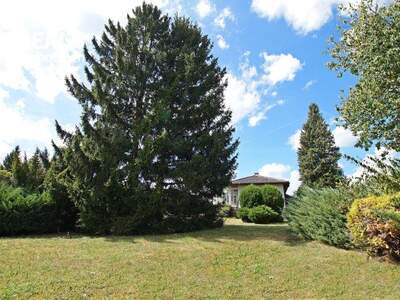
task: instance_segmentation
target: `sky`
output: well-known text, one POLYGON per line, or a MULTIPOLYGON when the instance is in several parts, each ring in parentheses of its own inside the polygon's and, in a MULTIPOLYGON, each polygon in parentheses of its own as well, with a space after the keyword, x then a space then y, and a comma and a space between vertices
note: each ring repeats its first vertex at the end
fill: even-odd
MULTIPOLYGON (((357 139, 350 131, 336 125, 337 112, 341 91, 347 92, 357 79, 349 75, 339 78, 325 66, 329 60, 327 39, 333 35, 337 36, 338 14, 337 6, 358 0, 240 0, 155 0, 150 2, 156 4, 166 13, 184 15, 196 22, 214 43, 213 53, 219 60, 219 64, 227 69, 228 86, 225 92, 225 103, 233 112, 233 123, 236 128, 235 136, 239 139, 237 178, 258 172, 262 175, 290 180, 289 194, 300 185, 296 152, 301 128, 306 119, 309 103, 317 103, 333 134, 341 152, 360 158, 377 153, 373 148, 370 154, 354 147, 357 139)), ((3 1, 0 5, 0 35, 2 43, 0 49, 0 159, 18 144, 30 155, 37 146, 51 148, 51 139, 58 141, 53 121, 58 120, 67 130, 79 123, 80 107, 75 99, 68 95, 64 82, 65 76, 71 74, 83 79, 84 62, 82 52, 83 44, 100 35, 108 18, 125 23, 127 13, 142 2, 138 0, 71 0, 67 1, 39 0, 3 1)), ((361 171, 343 158, 339 163, 349 177, 361 171)))

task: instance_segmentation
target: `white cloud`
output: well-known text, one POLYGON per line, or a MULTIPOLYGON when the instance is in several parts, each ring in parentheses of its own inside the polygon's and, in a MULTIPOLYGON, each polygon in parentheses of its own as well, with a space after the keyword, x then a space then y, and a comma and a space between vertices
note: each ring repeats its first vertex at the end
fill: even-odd
POLYGON ((281 105, 285 102, 281 99, 272 103, 267 102, 264 98, 275 85, 281 82, 293 79, 299 68, 288 66, 285 62, 289 56, 289 66, 292 61, 299 61, 290 54, 270 55, 263 53, 263 57, 267 57, 268 65, 264 64, 260 73, 255 66, 250 63, 250 52, 246 51, 243 55, 239 67, 241 72, 240 76, 236 76, 230 73, 227 77, 228 81, 228 86, 225 92, 225 98, 226 106, 232 110, 233 114, 233 124, 237 123, 243 119, 248 117, 249 126, 253 127, 259 124, 262 120, 266 119, 267 112, 277 105, 281 105))
POLYGON ((297 190, 301 183, 300 180, 300 175, 298 171, 293 169, 288 165, 277 163, 270 163, 272 164, 267 164, 262 167, 259 171, 260 175, 265 176, 267 176, 279 179, 284 179, 289 181, 290 183, 287 193, 291 195, 297 190))
MULTIPOLYGON (((332 132, 335 142, 336 146, 342 148, 348 147, 352 147, 357 143, 358 139, 357 137, 353 135, 351 131, 340 126, 337 126, 332 132)), ((297 151, 300 145, 300 141, 301 129, 297 129, 295 133, 290 136, 288 140, 288 143, 294 151, 297 151)))
POLYGON ((35 143, 40 146, 50 146, 51 139, 55 136, 54 124, 47 118, 33 118, 25 114, 19 107, 11 105, 7 100, 8 95, 0 90, 0 116, 1 114, 0 123, 0 157, 2 157, 14 147, 10 145, 15 145, 22 142, 27 141, 35 143))
MULTIPOLYGON (((251 8, 258 15, 269 20, 273 20, 282 18, 300 34, 306 34, 319 29, 330 20, 333 14, 333 9, 339 4, 357 3, 361 0, 304 0, 300 1, 292 0, 252 0, 251 8)), ((390 2, 390 0, 378 0, 377 3, 382 4, 390 2)))
POLYGON ((267 114, 270 110, 279 105, 283 105, 285 103, 284 100, 279 100, 274 103, 266 106, 265 107, 265 108, 250 116, 249 119, 249 125, 250 127, 254 127, 258 125, 261 121, 266 119, 267 118, 267 114))
POLYGON ((274 85, 283 81, 290 81, 294 79, 297 72, 301 70, 302 66, 301 62, 290 54, 286 54, 270 55, 264 51, 261 56, 264 58, 264 62, 263 67, 265 73, 262 78, 270 85, 274 85))
POLYGON ((256 90, 251 88, 245 81, 237 77, 232 74, 227 74, 228 83, 228 87, 225 91, 225 102, 227 106, 232 112, 232 123, 235 124, 250 114, 258 108, 261 98, 259 94, 256 90))
POLYGON ((196 6, 196 11, 200 18, 203 18, 207 16, 212 13, 215 9, 214 5, 208 0, 199 0, 196 6))
POLYGON ((226 49, 229 48, 229 45, 221 35, 217 35, 217 43, 218 47, 222 49, 226 49))
POLYGON ((294 134, 289 137, 288 142, 288 143, 294 151, 297 151, 300 146, 300 141, 301 129, 298 129, 294 134))
MULTIPOLYGON (((0 30, 2 41, 0 49, 0 84, 6 87, 29 92, 48 102, 52 103, 60 93, 65 93, 64 77, 72 73, 78 75, 83 43, 90 40, 94 34, 99 34, 103 29, 103 25, 108 18, 125 22, 126 16, 136 6, 141 4, 142 0, 119 0, 117 6, 115 2, 103 0, 86 0, 56 1, 50 0, 32 1, 16 0, 7 2, 0 11, 0 30)), ((178 11, 181 7, 179 0, 155 0, 147 1, 158 5, 168 11, 178 11)))
POLYGON ((307 90, 317 82, 316 80, 310 80, 304 85, 303 90, 307 90))
POLYGON ((267 164, 262 167, 259 171, 260 175, 265 176, 273 177, 279 179, 284 179, 291 170, 290 166, 278 163, 270 163, 272 164, 267 164))
POLYGON ((225 28, 227 19, 228 20, 233 21, 235 20, 235 16, 234 15, 229 7, 227 7, 223 9, 215 19, 214 22, 215 25, 223 29, 225 28))
POLYGON ((332 131, 333 137, 334 135, 335 142, 338 147, 352 147, 357 143, 358 139, 357 137, 352 134, 351 130, 347 129, 343 128, 345 127, 338 126, 332 131))
POLYGON ((304 0, 300 1, 286 0, 253 0, 251 6, 253 11, 254 11, 261 17, 267 18, 268 20, 272 20, 280 18, 284 18, 286 22, 290 24, 297 32, 305 34, 318 29, 330 19, 332 15, 332 5, 337 1, 331 0, 304 0))

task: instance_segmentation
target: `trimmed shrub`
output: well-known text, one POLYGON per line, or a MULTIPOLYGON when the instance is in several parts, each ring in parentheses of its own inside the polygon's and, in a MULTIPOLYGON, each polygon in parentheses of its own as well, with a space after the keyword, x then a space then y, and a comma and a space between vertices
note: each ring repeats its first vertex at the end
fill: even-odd
POLYGON ((395 195, 373 196, 360 199, 354 201, 348 214, 348 225, 353 243, 357 246, 367 249, 370 255, 383 256, 388 256, 400 261, 400 227, 398 222, 400 211, 400 194, 395 195))
POLYGON ((239 217, 242 221, 248 223, 246 222, 251 222, 249 218, 249 213, 250 209, 246 207, 242 207, 238 209, 236 214, 238 219, 239 217))
POLYGON ((265 204, 264 202, 262 193, 260 188, 254 185, 250 185, 245 187, 240 191, 240 196, 239 198, 241 207, 251 208, 257 206, 259 206, 265 204))
POLYGON ((249 218, 251 222, 258 224, 267 224, 269 223, 281 221, 281 217, 280 214, 275 211, 270 207, 265 205, 260 205, 262 206, 257 206, 250 209, 249 208, 248 214, 248 218, 249 218))
POLYGON ((57 220, 55 204, 48 193, 36 194, 27 194, 20 188, 15 188, 4 184, 0 184, 0 235, 14 235, 21 234, 44 233, 55 232, 57 227, 57 220))
POLYGON ((284 216, 287 220, 291 230, 300 235, 306 239, 321 241, 328 244, 343 248, 347 248, 351 247, 350 235, 347 226, 347 214, 352 201, 351 195, 344 190, 328 188, 320 189, 313 189, 304 187, 301 192, 294 198, 290 202, 284 212, 284 216))
POLYGON ((281 193, 276 187, 269 185, 265 185, 261 187, 260 188, 265 206, 266 205, 273 209, 273 210, 277 212, 281 212, 284 206, 284 199, 281 193))

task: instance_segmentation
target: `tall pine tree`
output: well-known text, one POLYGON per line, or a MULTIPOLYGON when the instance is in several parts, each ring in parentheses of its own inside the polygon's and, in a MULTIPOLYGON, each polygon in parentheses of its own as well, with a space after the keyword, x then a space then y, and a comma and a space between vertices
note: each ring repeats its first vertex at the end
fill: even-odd
POLYGON ((125 27, 109 21, 100 40, 92 39, 92 49, 84 46, 84 54, 87 64, 85 72, 89 84, 79 83, 73 75, 66 80, 70 93, 79 101, 83 110, 80 127, 72 134, 65 131, 56 123, 57 131, 67 146, 63 155, 70 175, 69 191, 80 210, 80 222, 85 229, 94 232, 133 233, 143 231, 160 231, 177 232, 221 225, 216 208, 210 201, 214 196, 221 194, 224 187, 228 185, 236 166, 236 151, 238 142, 232 138, 234 130, 230 123, 232 114, 224 107, 223 94, 226 84, 224 78, 226 71, 218 66, 218 61, 211 53, 212 45, 207 36, 202 35, 201 30, 187 19, 179 17, 171 18, 162 14, 158 8, 151 5, 144 4, 134 10, 125 27))
POLYGON ((335 145, 334 137, 330 131, 327 124, 320 113, 318 106, 312 103, 309 107, 308 118, 302 129, 300 137, 300 146, 298 150, 298 158, 300 177, 303 185, 314 187, 334 187, 340 180, 343 176, 343 172, 337 163, 341 157, 339 150, 335 145))

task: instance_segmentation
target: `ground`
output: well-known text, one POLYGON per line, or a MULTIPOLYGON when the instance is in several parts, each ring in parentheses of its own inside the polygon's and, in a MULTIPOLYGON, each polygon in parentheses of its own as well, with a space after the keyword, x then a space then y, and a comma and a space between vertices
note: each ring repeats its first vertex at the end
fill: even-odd
POLYGON ((371 299, 376 298, 400 299, 400 266, 374 260, 367 260, 365 253, 342 250, 315 242, 305 242, 292 235, 286 225, 259 225, 243 224, 238 221, 228 220, 227 224, 220 229, 184 234, 130 237, 121 237, 51 236, 0 239, 0 298, 42 298, 73 299, 89 297, 98 299, 107 298, 152 299, 156 298, 169 299, 262 299, 313 298, 371 299))

